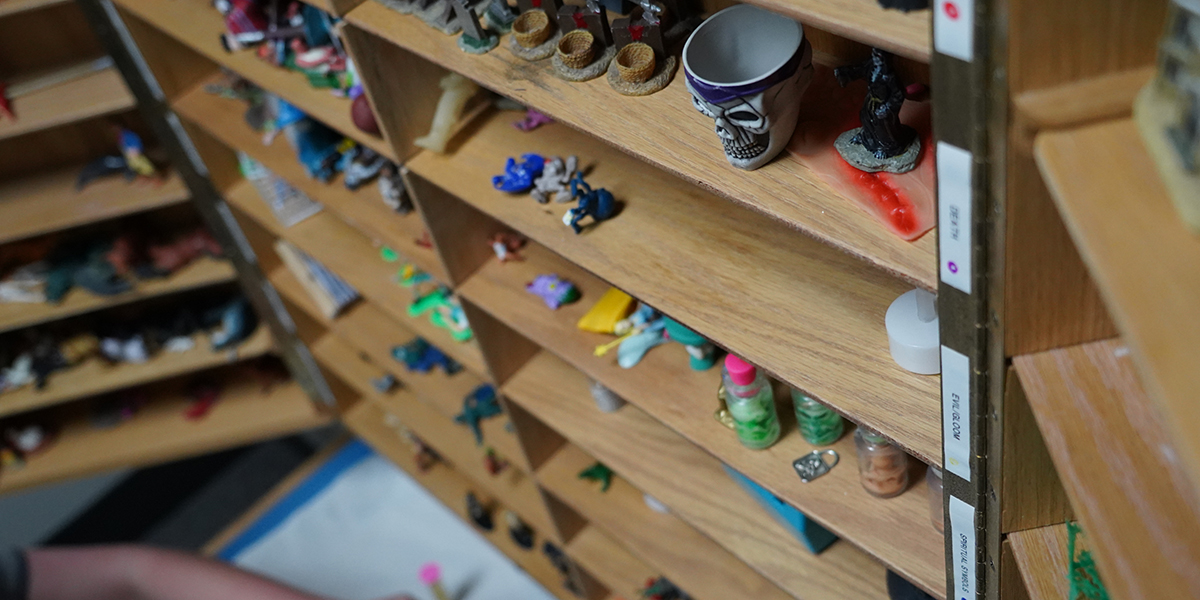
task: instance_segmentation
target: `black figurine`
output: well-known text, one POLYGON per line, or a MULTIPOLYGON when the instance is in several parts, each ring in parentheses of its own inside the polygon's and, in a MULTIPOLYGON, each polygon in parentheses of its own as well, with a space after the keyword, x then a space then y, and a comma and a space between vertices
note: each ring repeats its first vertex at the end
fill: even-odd
POLYGON ((482 505, 474 493, 468 491, 466 499, 468 513, 471 519, 477 526, 486 531, 492 531, 494 528, 494 523, 491 515, 482 505))
POLYGON ((526 524, 512 511, 506 511, 505 518, 510 536, 514 542, 523 549, 528 550, 532 549, 534 544, 534 534, 531 528, 526 524))
POLYGON ((915 129, 900 122, 899 114, 905 99, 905 90, 891 66, 891 54, 874 47, 869 59, 861 64, 835 68, 834 74, 842 87, 861 78, 867 80, 867 94, 860 111, 861 127, 842 133, 834 145, 845 160, 858 169, 869 172, 887 171, 900 174, 914 169, 921 149, 915 129))

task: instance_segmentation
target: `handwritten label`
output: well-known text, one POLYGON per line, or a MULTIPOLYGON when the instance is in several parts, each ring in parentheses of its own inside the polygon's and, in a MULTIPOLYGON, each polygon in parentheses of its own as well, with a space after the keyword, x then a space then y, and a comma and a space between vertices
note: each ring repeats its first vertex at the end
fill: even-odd
POLYGON ((968 357, 943 345, 941 349, 942 383, 944 463, 945 469, 970 482, 971 478, 970 449, 971 434, 970 419, 970 403, 969 388, 970 366, 968 357))
POLYGON ((976 580, 976 544, 974 520, 975 508, 953 496, 949 500, 950 530, 953 540, 952 546, 953 560, 953 600, 976 600, 975 586, 976 580))
POLYGON ((934 0, 934 37, 935 51, 968 62, 973 61, 973 38, 974 0, 934 0))
POLYGON ((939 140, 937 150, 938 202, 939 210, 938 230, 939 234, 940 276, 942 281, 970 295, 972 284, 971 278, 972 192, 972 156, 970 152, 939 140))

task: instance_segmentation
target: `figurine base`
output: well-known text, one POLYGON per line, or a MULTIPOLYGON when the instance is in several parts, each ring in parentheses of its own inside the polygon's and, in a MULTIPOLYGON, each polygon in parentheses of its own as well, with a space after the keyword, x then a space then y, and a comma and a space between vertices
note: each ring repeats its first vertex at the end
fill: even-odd
POLYGON ((495 48, 499 43, 499 37, 495 35, 489 35, 483 39, 474 38, 463 34, 458 37, 457 42, 458 47, 465 52, 472 54, 484 54, 495 48))
POLYGON ((562 35, 561 31, 556 31, 554 35, 550 36, 547 40, 538 46, 530 48, 524 47, 517 43, 515 36, 509 36, 509 49, 516 56, 527 61, 534 61, 543 60, 554 55, 556 50, 557 45, 562 35))
POLYGON ((896 156, 885 159, 877 158, 860 144, 852 143, 851 139, 861 131, 861 126, 845 132, 838 136, 834 145, 840 155, 851 165, 864 172, 887 172, 900 174, 910 172, 916 167, 920 155, 921 145, 919 139, 915 139, 904 152, 896 156))
POLYGON ((582 68, 576 69, 568 66, 556 55, 552 58, 555 74, 562 79, 573 82, 582 82, 594 79, 605 73, 616 54, 617 50, 614 46, 608 46, 601 55, 596 58, 593 62, 582 68))
POLYGON ((1193 234, 1200 235, 1200 175, 1190 173, 1181 166, 1178 152, 1168 135, 1171 128, 1177 126, 1169 117, 1178 113, 1174 102, 1160 91, 1156 82, 1151 80, 1136 97, 1133 110, 1134 120, 1147 150, 1157 168, 1158 173, 1178 213, 1193 234))
POLYGON ((636 83, 628 82, 621 79, 617 68, 616 61, 611 62, 607 72, 607 80, 611 87, 619 93, 628 96, 644 96, 652 94, 666 88, 672 79, 678 63, 678 59, 672 55, 663 60, 657 62, 654 73, 644 82, 636 83))

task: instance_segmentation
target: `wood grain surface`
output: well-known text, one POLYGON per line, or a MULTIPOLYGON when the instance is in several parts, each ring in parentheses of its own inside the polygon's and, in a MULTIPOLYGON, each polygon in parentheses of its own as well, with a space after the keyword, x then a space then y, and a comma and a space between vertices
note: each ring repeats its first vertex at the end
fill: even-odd
POLYGON ((0 141, 43 129, 48 129, 72 122, 99 117, 109 114, 133 109, 136 103, 119 72, 113 66, 105 69, 92 73, 15 98, 11 101, 12 111, 16 116, 15 120, 5 118, 0 121, 0 141))
POLYGON ((1035 528, 1012 533, 1008 536, 1006 545, 1010 546, 1029 600, 1069 600, 1069 568, 1070 558, 1067 553, 1068 533, 1065 523, 1051 526, 1035 528))

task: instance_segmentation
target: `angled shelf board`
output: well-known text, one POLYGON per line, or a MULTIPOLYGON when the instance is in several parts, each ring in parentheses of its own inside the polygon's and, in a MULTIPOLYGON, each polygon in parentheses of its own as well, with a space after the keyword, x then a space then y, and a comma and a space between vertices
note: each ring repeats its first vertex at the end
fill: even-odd
POLYGON ((182 116, 208 132, 230 148, 246 153, 283 179, 368 236, 390 247, 439 280, 446 280, 444 268, 433 250, 416 244, 424 232, 424 226, 418 214, 399 215, 384 204, 374 182, 353 191, 348 190, 339 177, 326 184, 309 177, 286 140, 279 137, 270 145, 264 145, 262 136, 250 128, 239 116, 246 107, 241 101, 223 98, 206 92, 202 83, 178 99, 172 106, 182 116))
POLYGON ((1036 141, 1036 158, 1068 230, 1099 289, 1123 339, 1130 347, 1147 393, 1166 417, 1165 422, 1175 432, 1174 441, 1194 477, 1200 473, 1200 442, 1191 426, 1200 421, 1200 404, 1195 401, 1200 386, 1200 371, 1196 362, 1196 348, 1200 347, 1200 321, 1192 317, 1200 313, 1200 237, 1185 229, 1132 120, 1122 120, 1069 131, 1041 134, 1036 141))
POLYGON ((478 375, 486 377, 487 371, 476 339, 461 343, 455 342, 447 332, 431 324, 426 316, 410 317, 407 313, 407 306, 412 302, 411 293, 394 280, 396 265, 383 262, 379 257, 379 252, 365 236, 339 219, 323 211, 291 227, 283 228, 249 182, 241 181, 224 195, 228 202, 275 234, 289 241, 336 273, 379 309, 414 333, 425 338, 478 375))
MULTIPOLYGON (((412 452, 397 430, 386 422, 387 412, 370 402, 361 402, 344 415, 344 421, 348 427, 381 454, 387 457, 411 476, 443 504, 458 515, 466 523, 474 527, 466 511, 464 496, 472 491, 485 503, 489 503, 489 496, 446 463, 436 463, 426 471, 421 471, 415 464, 412 452)), ((535 550, 525 550, 514 543, 504 527, 498 526, 490 532, 474 529, 484 537, 543 586, 562 600, 579 600, 563 589, 561 577, 548 560, 538 551, 544 538, 535 531, 535 550)), ((495 502, 490 502, 494 509, 499 509, 495 502)), ((498 510, 493 510, 493 514, 498 515, 498 510)))
MULTIPOLYGON (((897 366, 890 356, 883 318, 890 303, 910 286, 762 216, 665 177, 653 169, 556 124, 525 135, 511 127, 512 112, 492 116, 450 157, 422 153, 408 164, 410 171, 678 320, 714 341, 864 424, 877 429, 929 463, 941 462, 940 378, 913 374, 897 366), (611 190, 623 203, 619 215, 577 236, 561 223, 564 204, 539 205, 528 196, 510 196, 494 190, 485 174, 501 171, 505 156, 533 150, 559 155, 578 152, 582 165, 594 166, 588 179, 611 190), (721 294, 708 294, 709 288, 720 288, 721 294), (751 275, 754 285, 742 285, 751 275)), ((478 285, 485 285, 491 276, 480 275, 478 285)))
MULTIPOLYGON (((913 243, 901 240, 848 199, 833 190, 817 174, 788 153, 752 173, 730 166, 717 144, 711 120, 695 110, 680 72, 666 90, 650 96, 635 98, 620 97, 602 77, 586 83, 569 83, 554 76, 548 62, 530 63, 516 57, 504 47, 479 57, 462 52, 451 37, 429 27, 415 16, 399 14, 374 1, 363 3, 346 17, 351 24, 551 116, 572 128, 581 130, 683 179, 769 216, 879 268, 931 289, 936 285, 936 235, 931 232, 913 243), (613 102, 626 108, 612 110, 613 102)), ((566 155, 583 149, 577 144, 559 152, 545 140, 549 133, 521 138, 521 133, 505 125, 515 136, 496 140, 505 143, 491 147, 478 169, 455 160, 458 154, 442 157, 423 152, 416 158, 432 168, 440 164, 459 179, 465 174, 499 173, 506 157, 533 150, 566 155)), ((648 169, 640 173, 652 173, 650 180, 631 181, 621 192, 632 193, 642 184, 663 179, 660 171, 648 169)), ((591 180, 615 188, 612 176, 591 180)), ((489 184, 488 177, 478 176, 479 183, 489 184)), ((599 155, 598 149, 590 149, 590 154, 599 155)), ((596 157, 586 156, 585 164, 596 157)))
POLYGON ((0 3, 0 18, 24 12, 36 10, 70 2, 72 0, 2 0, 0 3))
MULTIPOLYGON (((104 69, 18 97, 12 101, 12 109, 17 119, 0 118, 0 140, 101 116, 133 109, 137 104, 116 67, 109 67, 104 69)), ((7 2, 0 2, 0 17, 4 6, 7 2)), ((12 86, 17 82, 5 82, 12 86)))
POLYGON ((0 333, 127 304, 149 298, 171 294, 197 288, 235 281, 236 274, 231 264, 225 260, 201 257, 166 278, 136 281, 133 289, 128 292, 112 296, 98 296, 80 288, 73 288, 59 304, 39 303, 0 303, 0 333))
POLYGON ((194 336, 195 347, 185 352, 160 351, 144 363, 124 363, 112 364, 100 356, 93 357, 76 366, 51 374, 44 389, 38 390, 31 385, 0 394, 0 417, 51 406, 83 398, 223 365, 263 355, 273 350, 273 343, 267 327, 262 325, 251 337, 229 351, 212 352, 207 335, 201 334, 194 336))
MULTIPOLYGON (((687 380, 713 381, 672 371, 645 372, 645 378, 635 376, 647 363, 625 372, 635 385, 645 386, 640 393, 630 393, 630 387, 616 390, 632 403, 613 414, 599 413, 591 399, 584 375, 545 351, 531 359, 503 388, 506 395, 641 488, 670 506, 675 512, 785 590, 799 597, 827 597, 886 598, 882 566, 867 554, 943 598, 944 567, 941 559, 941 538, 929 522, 925 488, 917 485, 898 498, 883 501, 869 496, 861 488, 854 463, 854 448, 849 436, 834 446, 841 456, 841 464, 817 481, 803 485, 791 469, 790 460, 801 455, 799 435, 792 431, 779 445, 763 452, 741 449, 732 433, 712 419, 709 405, 690 405, 686 419, 674 398, 709 399, 713 390, 687 385, 687 380), (845 538, 815 557, 776 522, 721 469, 719 459, 766 486, 802 492, 780 496, 845 538), (702 431, 715 458, 643 412, 644 400, 651 395, 661 397, 657 410, 674 403, 675 423, 688 423, 691 431, 702 431), (654 382, 670 381, 669 390, 654 382)), ((680 354, 670 357, 681 364, 687 360, 680 354)))
POLYGON ((330 419, 317 411, 305 392, 294 382, 276 383, 264 394, 261 380, 248 375, 224 380, 219 400, 202 420, 188 421, 183 415, 192 402, 185 390, 183 381, 172 381, 146 389, 151 401, 137 412, 134 418, 111 429, 97 429, 91 424, 88 403, 78 403, 63 407, 57 439, 51 447, 31 457, 22 469, 5 469, 0 481, 0 493, 119 468, 143 467, 267 439, 322 425, 330 419))
POLYGON ((876 0, 839 0, 816 2, 805 0, 751 0, 747 3, 780 13, 803 23, 855 41, 887 50, 895 54, 926 63, 930 62, 932 47, 931 18, 927 10, 905 12, 883 9, 876 0))
POLYGON ((538 469, 537 476, 544 487, 635 555, 654 567, 696 600, 710 600, 736 598, 755 598, 785 600, 791 597, 745 565, 720 546, 674 515, 657 513, 644 504, 642 492, 617 475, 613 477, 610 488, 602 493, 599 483, 580 479, 578 473, 594 464, 596 459, 568 443, 538 469))
POLYGON ((112 177, 94 181, 82 190, 76 191, 76 181, 83 165, 54 171, 0 184, 0 211, 5 215, 0 225, 0 244, 70 228, 97 221, 182 203, 188 199, 190 194, 180 177, 173 172, 168 172, 162 184, 142 181, 129 182, 122 177, 112 177))
POLYGON ((1067 553, 1068 534, 1066 524, 1061 524, 1013 532, 1008 535, 1007 541, 1011 548, 1027 593, 1030 600, 1063 600, 1069 598, 1069 557, 1067 553))
POLYGON ((1184 466, 1178 459, 1164 419, 1141 386, 1128 350, 1116 339, 1016 357, 1014 362, 1028 401, 1075 512, 1087 535, 1106 586, 1114 598, 1184 598, 1195 594, 1197 572, 1189 557, 1200 556, 1200 506, 1184 466))
POLYGON ((355 127, 350 118, 350 102, 347 98, 335 96, 330 90, 316 89, 310 85, 305 75, 274 66, 258 58, 253 49, 228 52, 222 46, 220 37, 226 30, 222 17, 210 3, 203 0, 178 0, 166 3, 155 0, 118 0, 116 4, 213 61, 277 95, 314 118, 352 139, 395 161, 396 157, 389 143, 382 138, 366 134, 355 127))
POLYGON ((658 571, 633 555, 595 526, 586 526, 576 534, 566 546, 565 551, 582 567, 618 596, 625 597, 635 596, 642 588, 648 580, 659 576, 658 571))

